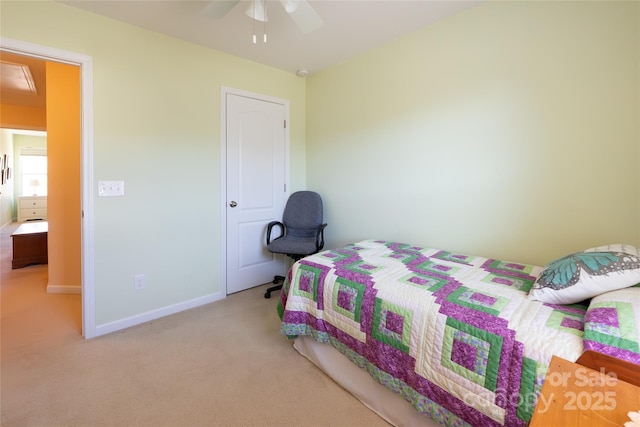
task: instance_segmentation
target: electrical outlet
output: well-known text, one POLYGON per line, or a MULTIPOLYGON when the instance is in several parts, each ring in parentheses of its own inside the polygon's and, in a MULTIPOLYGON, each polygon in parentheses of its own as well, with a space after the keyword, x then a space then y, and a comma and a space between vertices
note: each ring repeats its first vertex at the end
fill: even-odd
POLYGON ((145 281, 145 275, 143 274, 138 274, 134 276, 134 289, 137 290, 141 290, 145 289, 146 284, 145 281))

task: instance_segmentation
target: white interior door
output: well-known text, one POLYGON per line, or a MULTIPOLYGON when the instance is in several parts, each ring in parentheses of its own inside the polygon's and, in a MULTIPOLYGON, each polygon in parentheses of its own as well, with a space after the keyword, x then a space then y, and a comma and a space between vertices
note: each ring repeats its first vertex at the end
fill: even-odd
POLYGON ((286 105, 278 102, 230 93, 226 93, 226 277, 227 295, 270 282, 275 275, 282 275, 285 268, 284 256, 271 254, 266 248, 266 225, 273 220, 281 220, 286 197, 286 105))

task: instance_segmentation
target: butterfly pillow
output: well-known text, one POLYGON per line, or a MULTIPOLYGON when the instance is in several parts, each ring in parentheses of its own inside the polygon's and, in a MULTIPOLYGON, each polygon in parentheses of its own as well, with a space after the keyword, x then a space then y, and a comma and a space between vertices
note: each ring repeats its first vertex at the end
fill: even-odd
POLYGON ((553 261, 546 266, 536 280, 528 295, 529 299, 552 304, 571 304, 585 300, 609 291, 625 288, 640 283, 640 249, 629 245, 617 244, 597 247, 563 257, 553 261))

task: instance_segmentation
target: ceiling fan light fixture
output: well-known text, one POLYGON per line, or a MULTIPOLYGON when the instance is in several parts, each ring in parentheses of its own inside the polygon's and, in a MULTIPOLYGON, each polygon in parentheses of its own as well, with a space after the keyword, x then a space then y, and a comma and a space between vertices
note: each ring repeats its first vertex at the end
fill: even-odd
POLYGON ((266 5, 266 0, 253 0, 248 8, 246 9, 245 14, 251 18, 263 22, 267 22, 268 20, 266 5))
POLYGON ((282 3, 284 8, 287 13, 291 13, 295 11, 298 7, 298 4, 296 0, 282 0, 281 3, 282 3))

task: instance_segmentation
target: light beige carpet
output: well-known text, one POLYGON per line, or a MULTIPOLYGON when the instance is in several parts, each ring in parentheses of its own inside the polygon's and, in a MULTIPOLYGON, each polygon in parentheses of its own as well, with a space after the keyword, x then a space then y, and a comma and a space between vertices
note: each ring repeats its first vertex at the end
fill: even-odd
POLYGON ((91 340, 81 338, 81 304, 79 295, 46 294, 47 266, 32 266, 11 271, 11 241, 9 236, 13 228, 9 226, 0 230, 1 246, 1 334, 0 419, 3 427, 47 426, 385 426, 389 425, 341 388, 295 351, 288 340, 279 334, 279 321, 276 311, 277 292, 269 301, 263 298, 266 285, 232 295, 221 301, 91 340))

